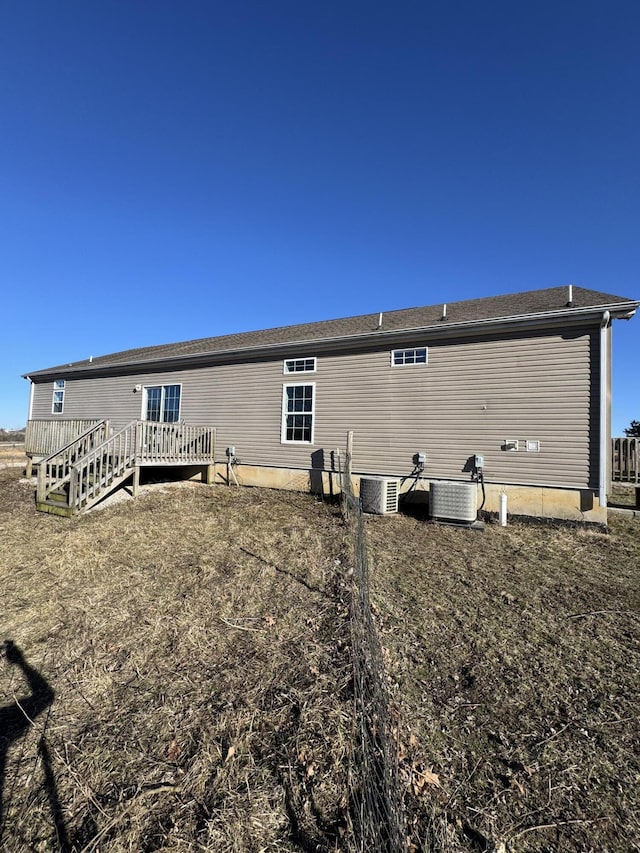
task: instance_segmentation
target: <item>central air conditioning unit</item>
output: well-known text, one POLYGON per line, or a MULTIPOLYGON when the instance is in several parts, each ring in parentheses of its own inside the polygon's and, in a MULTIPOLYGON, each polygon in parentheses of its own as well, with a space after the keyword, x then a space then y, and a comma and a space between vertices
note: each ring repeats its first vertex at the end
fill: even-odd
POLYGON ((360 479, 360 494, 362 509, 365 513, 380 514, 394 513, 398 511, 398 505, 399 483, 397 479, 387 478, 364 478, 360 479))
POLYGON ((477 484, 464 482, 434 481, 430 483, 429 511, 432 518, 445 521, 452 521, 464 523, 471 523, 476 521, 477 515, 477 484))

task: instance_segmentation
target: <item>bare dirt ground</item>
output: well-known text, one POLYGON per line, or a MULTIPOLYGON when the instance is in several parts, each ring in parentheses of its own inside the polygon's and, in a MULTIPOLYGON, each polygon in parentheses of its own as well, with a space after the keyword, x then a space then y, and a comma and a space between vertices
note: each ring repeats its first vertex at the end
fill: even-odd
POLYGON ((413 829, 423 849, 450 851, 631 851, 640 849, 640 818, 638 794, 640 743, 638 720, 640 693, 640 520, 612 517, 609 534, 568 526, 516 523, 504 528, 491 524, 484 533, 431 525, 405 516, 369 520, 372 601, 377 610, 394 699, 398 706, 405 771, 414 770, 407 798, 413 829))
MULTIPOLYGON (((325 851, 345 849, 353 725, 348 609, 348 537, 338 510, 301 494, 185 483, 151 488, 136 501, 123 500, 71 520, 35 513, 32 484, 19 483, 20 469, 0 470, 0 538, 1 640, 11 641, 0 658, 0 780, 3 814, 0 850, 25 851, 325 851)), ((640 850, 638 709, 640 660, 640 521, 612 516, 610 533, 552 524, 520 523, 473 533, 401 516, 368 518, 372 597, 389 677, 413 851, 597 853, 640 850)))

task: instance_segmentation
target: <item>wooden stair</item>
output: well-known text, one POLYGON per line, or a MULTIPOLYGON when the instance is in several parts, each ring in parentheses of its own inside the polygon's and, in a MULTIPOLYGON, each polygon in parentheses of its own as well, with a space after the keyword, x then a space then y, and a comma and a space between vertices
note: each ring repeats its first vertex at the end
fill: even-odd
MULTIPOLYGON (((132 477, 135 471, 135 466, 131 466, 121 475, 103 483, 100 489, 96 489, 92 497, 85 500, 78 505, 74 505, 70 500, 71 486, 70 482, 48 493, 45 501, 36 501, 36 508, 40 511, 62 516, 70 517, 81 511, 86 510, 105 498, 112 492, 132 477)), ((92 481, 89 477, 89 485, 92 485, 92 481)))
POLYGON ((35 507, 40 511, 63 516, 70 516, 87 509, 105 497, 134 474, 136 466, 136 452, 137 422, 133 421, 121 430, 109 436, 107 423, 92 428, 60 450, 43 460, 38 471, 38 483, 35 507))
POLYGON ((36 501, 36 508, 40 511, 63 516, 72 516, 89 508, 103 499, 134 475, 134 496, 137 488, 137 474, 141 465, 207 466, 207 482, 212 482, 215 445, 215 429, 207 426, 197 426, 180 423, 156 423, 136 420, 131 422, 117 432, 109 435, 109 427, 106 421, 93 426, 59 450, 45 458, 39 465, 36 501))

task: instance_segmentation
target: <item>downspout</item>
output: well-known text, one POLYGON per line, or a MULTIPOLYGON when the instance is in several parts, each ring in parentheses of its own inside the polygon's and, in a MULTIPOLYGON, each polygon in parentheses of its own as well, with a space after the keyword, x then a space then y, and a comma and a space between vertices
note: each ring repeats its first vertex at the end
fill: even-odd
POLYGON ((607 486, 606 477, 608 457, 610 450, 607 440, 608 434, 608 352, 607 331, 610 321, 610 313, 607 309, 603 314, 600 324, 600 400, 599 447, 599 504, 602 509, 607 507, 607 486))
POLYGON ((34 382, 28 377, 30 382, 29 399, 28 416, 28 420, 32 419, 33 406, 34 390, 34 382))

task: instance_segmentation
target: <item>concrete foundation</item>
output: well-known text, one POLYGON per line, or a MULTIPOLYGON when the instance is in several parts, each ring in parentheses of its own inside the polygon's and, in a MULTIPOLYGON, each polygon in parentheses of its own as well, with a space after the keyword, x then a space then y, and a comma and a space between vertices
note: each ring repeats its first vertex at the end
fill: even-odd
MULTIPOLYGON (((507 515, 562 519, 607 525, 607 507, 600 507, 597 491, 528 485, 486 484, 485 488, 486 494, 485 511, 498 514, 500 493, 507 494, 507 515)), ((239 486, 253 486, 318 493, 328 497, 337 495, 341 492, 340 475, 336 472, 245 465, 241 464, 234 467, 239 486)), ((417 481, 407 480, 401 487, 401 493, 411 493, 408 497, 412 503, 428 503, 429 480, 425 478, 417 481)), ((217 463, 215 467, 215 483, 226 483, 226 463, 217 463)), ((352 478, 355 494, 359 493, 360 475, 354 474, 352 478)), ((483 499, 478 488, 478 507, 483 499)))

